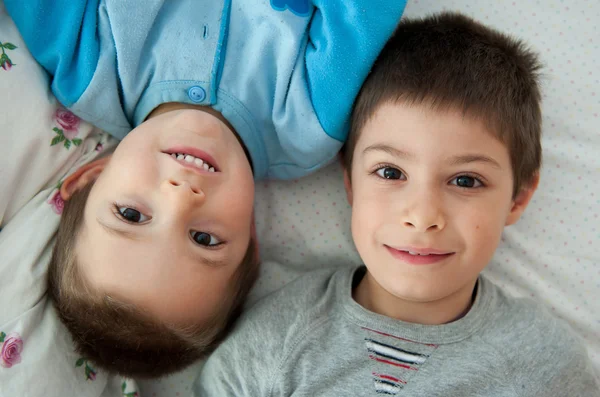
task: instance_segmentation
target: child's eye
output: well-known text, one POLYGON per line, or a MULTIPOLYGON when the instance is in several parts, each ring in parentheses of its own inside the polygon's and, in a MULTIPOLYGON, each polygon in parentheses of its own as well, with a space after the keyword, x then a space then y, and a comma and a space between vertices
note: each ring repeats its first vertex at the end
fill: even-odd
POLYGON ((389 167, 385 166, 387 167, 382 167, 376 170, 376 174, 380 177, 386 179, 397 180, 402 179, 406 179, 406 178, 402 171, 399 170, 393 167, 389 167))
POLYGON ((462 175, 455 178, 451 181, 451 184, 455 185, 462 188, 477 188, 483 186, 482 182, 478 179, 474 177, 467 175, 462 175))
POLYGON ((147 221, 151 218, 133 208, 116 206, 117 211, 119 216, 126 221, 132 223, 142 223, 147 221))
POLYGON ((220 240, 208 233, 195 231, 191 231, 190 234, 195 243, 202 246, 211 247, 217 246, 223 243, 220 240))

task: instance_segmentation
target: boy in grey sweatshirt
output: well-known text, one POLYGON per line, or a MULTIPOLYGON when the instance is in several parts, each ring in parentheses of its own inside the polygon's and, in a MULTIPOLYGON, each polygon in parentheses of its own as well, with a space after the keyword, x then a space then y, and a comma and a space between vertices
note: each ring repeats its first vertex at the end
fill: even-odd
POLYGON ((599 396, 600 390, 585 349, 565 324, 532 300, 509 297, 481 274, 497 249, 504 227, 517 222, 538 186, 541 161, 541 121, 538 59, 521 43, 459 14, 442 14, 421 20, 404 21, 382 51, 355 104, 349 140, 344 150, 344 177, 348 199, 352 207, 352 235, 365 266, 315 272, 297 280, 263 300, 247 312, 232 335, 211 355, 195 385, 196 396, 363 396, 372 395, 423 396, 599 396))

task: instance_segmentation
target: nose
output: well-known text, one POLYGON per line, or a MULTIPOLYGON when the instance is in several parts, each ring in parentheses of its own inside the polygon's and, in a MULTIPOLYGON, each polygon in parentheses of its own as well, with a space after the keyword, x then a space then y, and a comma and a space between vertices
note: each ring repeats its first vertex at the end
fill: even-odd
POLYGON ((402 215, 403 226, 419 232, 429 232, 443 230, 446 224, 446 219, 444 215, 443 207, 440 196, 434 192, 424 191, 419 194, 415 194, 412 201, 409 204, 402 215))
POLYGON ((162 185, 163 191, 170 199, 176 205, 182 209, 190 205, 196 206, 202 204, 205 199, 205 192, 199 187, 193 185, 189 182, 172 178, 170 178, 163 181, 162 185))

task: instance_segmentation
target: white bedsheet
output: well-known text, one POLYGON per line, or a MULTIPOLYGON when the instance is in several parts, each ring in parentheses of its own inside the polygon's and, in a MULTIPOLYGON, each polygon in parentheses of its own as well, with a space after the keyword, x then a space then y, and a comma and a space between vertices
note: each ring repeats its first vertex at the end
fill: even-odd
MULTIPOLYGON (((514 294, 532 296, 549 306, 559 316, 568 320, 587 345, 591 356, 600 374, 600 254, 597 249, 600 239, 600 71, 600 3, 594 0, 571 2, 557 0, 516 2, 503 0, 493 2, 451 1, 416 0, 409 3, 406 15, 417 16, 444 9, 462 11, 486 23, 527 40, 541 55, 545 65, 543 81, 544 105, 544 165, 540 187, 522 220, 506 230, 502 244, 485 274, 514 294)), ((31 58, 0 3, 0 43, 13 43, 17 48, 4 50, 13 65, 7 70, 0 68, 0 262, 0 339, 4 333, 5 347, 21 353, 0 363, 0 396, 24 395, 29 396, 132 396, 135 392, 143 396, 186 396, 200 364, 162 380, 137 382, 106 376, 74 353, 68 336, 44 297, 44 279, 51 246, 51 238, 59 222, 54 199, 57 183, 79 165, 89 161, 111 148, 116 143, 88 124, 80 122, 74 137, 72 118, 64 115, 49 90, 46 74, 31 58), (81 138, 81 144, 66 149, 63 142, 50 146, 57 133, 54 128, 62 129, 71 142, 81 138)), ((334 164, 314 175, 298 181, 258 183, 256 204, 257 226, 263 260, 262 276, 252 294, 252 300, 276 289, 307 270, 360 261, 354 252, 349 229, 349 208, 345 199, 339 166, 334 164)))

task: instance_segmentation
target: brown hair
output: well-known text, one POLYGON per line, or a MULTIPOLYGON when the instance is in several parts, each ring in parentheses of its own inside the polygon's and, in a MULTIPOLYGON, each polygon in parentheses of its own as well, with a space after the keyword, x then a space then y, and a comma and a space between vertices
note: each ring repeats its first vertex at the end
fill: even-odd
POLYGON ((354 104, 350 134, 343 152, 345 169, 351 170, 354 149, 362 129, 381 105, 386 102, 403 103, 410 105, 428 105, 435 109, 442 110, 453 108, 461 110, 467 116, 482 120, 491 133, 508 147, 514 179, 513 192, 515 196, 523 185, 532 182, 541 165, 541 97, 538 85, 538 73, 541 67, 536 55, 521 42, 483 25, 463 15, 455 13, 442 13, 422 19, 403 20, 378 57, 354 104))
POLYGON ((185 327, 176 327, 159 322, 132 305, 119 302, 92 289, 80 272, 75 253, 76 240, 82 224, 85 207, 93 182, 71 196, 65 204, 49 268, 48 283, 48 292, 61 320, 73 337, 76 350, 100 368, 129 377, 146 378, 162 376, 179 370, 212 351, 228 332, 239 315, 244 301, 258 274, 258 261, 254 241, 250 242, 242 262, 232 277, 230 288, 231 292, 213 317, 203 323, 185 327))

